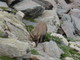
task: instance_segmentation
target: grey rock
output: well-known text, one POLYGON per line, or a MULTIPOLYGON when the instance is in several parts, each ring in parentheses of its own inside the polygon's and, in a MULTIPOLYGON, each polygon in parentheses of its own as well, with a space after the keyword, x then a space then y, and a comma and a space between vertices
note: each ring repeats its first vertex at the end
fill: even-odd
POLYGON ((55 42, 51 41, 50 42, 46 42, 38 44, 39 45, 35 48, 39 53, 39 54, 45 58, 47 58, 47 59, 51 57, 52 58, 58 58, 59 59, 61 54, 64 52, 59 48, 55 42))
POLYGON ((72 22, 71 21, 71 17, 69 15, 65 14, 64 14, 62 18, 62 22, 61 26, 63 30, 67 36, 68 37, 73 38, 75 41, 76 38, 74 34, 75 30, 72 22))
POLYGON ((4 38, 0 38, 0 56, 4 56, 13 57, 11 58, 16 57, 21 57, 28 54, 30 52, 25 52, 29 50, 30 50, 30 46, 29 43, 25 42, 22 42, 14 38, 6 38, 8 39, 4 38))
POLYGON ((15 9, 18 10, 24 10, 29 9, 33 9, 35 7, 40 6, 42 6, 38 4, 31 0, 25 0, 15 5, 14 6, 15 9))
POLYGON ((56 12, 56 10, 45 10, 42 15, 37 18, 34 19, 37 21, 45 21, 47 23, 48 31, 49 32, 57 32, 58 29, 60 25, 60 22, 56 12))
POLYGON ((33 18, 38 16, 41 15, 44 10, 44 8, 42 6, 31 0, 25 0, 15 5, 14 6, 15 9, 18 10, 22 10, 25 14, 26 17, 33 17, 33 18))
POLYGON ((53 8, 53 6, 49 1, 45 0, 32 0, 38 3, 44 7, 45 7, 46 10, 49 10, 53 8))
POLYGON ((69 57, 65 57, 65 59, 63 60, 75 60, 73 58, 69 57))
POLYGON ((33 60, 61 60, 57 58, 47 57, 42 56, 38 55, 32 55, 31 58, 33 60))
POLYGON ((4 7, 7 8, 8 6, 5 2, 1 2, 0 0, 0 7, 4 7))
POLYGON ((0 10, 0 30, 3 32, 7 32, 8 34, 8 38, 16 38, 21 41, 27 41, 28 43, 29 39, 29 34, 27 30, 25 29, 25 25, 21 22, 23 21, 18 20, 15 16, 15 15, 5 12, 1 12, 0 10))
POLYGON ((55 42, 51 41, 50 42, 46 42, 43 44, 45 53, 49 55, 51 57, 56 58, 60 58, 60 56, 63 52, 62 51, 57 45, 55 42))

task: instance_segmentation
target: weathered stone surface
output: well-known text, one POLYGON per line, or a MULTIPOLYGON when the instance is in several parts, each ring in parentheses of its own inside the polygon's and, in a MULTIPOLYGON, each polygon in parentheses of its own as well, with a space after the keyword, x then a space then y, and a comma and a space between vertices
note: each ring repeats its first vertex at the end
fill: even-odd
POLYGON ((73 58, 69 57, 65 57, 65 59, 63 60, 75 60, 73 58))
POLYGON ((1 2, 0 0, 0 7, 8 7, 8 6, 5 2, 1 2))
POLYGON ((44 6, 46 10, 50 10, 54 7, 53 6, 49 1, 45 0, 32 0, 39 4, 43 6, 43 8, 44 6))
POLYGON ((45 57, 38 55, 32 55, 31 58, 33 60, 61 60, 57 58, 48 57, 45 57))
POLYGON ((4 56, 13 57, 21 57, 28 54, 28 52, 26 51, 30 50, 30 45, 26 42, 22 42, 14 38, 5 38, 7 39, 3 38, 0 38, 0 56, 4 56))
POLYGON ((24 10, 29 9, 33 9, 35 7, 40 6, 42 6, 38 4, 31 0, 25 0, 15 5, 14 6, 15 9, 18 10, 24 10))
POLYGON ((71 21, 71 17, 69 15, 65 14, 63 14, 62 18, 62 22, 61 26, 63 30, 67 36, 67 37, 74 38, 72 39, 76 40, 76 38, 74 34, 75 30, 74 31, 74 27, 71 21))
POLYGON ((50 34, 53 36, 59 37, 61 39, 62 43, 63 44, 67 46, 68 46, 68 42, 67 39, 60 34, 54 33, 50 34))
POLYGON ((48 31, 49 32, 57 32, 58 27, 60 26, 60 22, 55 10, 45 10, 42 15, 35 19, 37 21, 45 21, 47 23, 48 31))
POLYGON ((29 34, 25 28, 25 25, 21 22, 23 21, 18 20, 14 15, 6 12, 1 12, 0 10, 0 30, 4 32, 7 32, 8 36, 8 38, 12 38, 10 37, 17 38, 18 40, 25 41, 29 41, 29 34))
POLYGON ((26 17, 30 17, 34 18, 40 15, 41 15, 44 10, 44 8, 42 6, 31 0, 25 0, 15 5, 14 6, 15 9, 18 10, 22 10, 24 13, 26 17))
POLYGON ((38 45, 35 49, 38 51, 41 56, 43 56, 48 59, 48 58, 52 57, 50 58, 58 58, 59 59, 61 54, 64 52, 59 48, 55 42, 51 41, 50 42, 46 42, 38 44, 38 45))

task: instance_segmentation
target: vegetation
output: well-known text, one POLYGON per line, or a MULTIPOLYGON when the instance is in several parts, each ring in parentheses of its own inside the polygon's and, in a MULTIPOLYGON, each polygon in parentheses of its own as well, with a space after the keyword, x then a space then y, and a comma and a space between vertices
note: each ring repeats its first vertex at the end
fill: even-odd
POLYGON ((47 33, 45 37, 44 41, 48 41, 52 40, 56 42, 57 44, 61 44, 62 43, 61 38, 55 36, 51 36, 51 33, 47 33))
POLYGON ((16 14, 17 11, 13 9, 11 10, 7 7, 0 7, 0 9, 4 10, 2 11, 7 11, 11 13, 16 14))
POLYGON ((36 20, 32 18, 27 18, 25 19, 32 22, 36 22, 36 20))
POLYGON ((75 41, 73 38, 69 37, 65 38, 69 41, 73 41, 71 42, 75 41))
MULTIPOLYGON (((65 57, 71 57, 75 60, 80 60, 80 53, 78 53, 75 49, 68 47, 70 46, 66 46, 60 43, 62 42, 61 39, 61 38, 55 36, 51 36, 51 33, 47 33, 45 39, 45 41, 50 41, 51 40, 55 41, 58 45, 64 52, 65 53, 61 55, 61 60, 64 60, 65 57)), ((68 41, 75 41, 71 38, 67 38, 68 41)))
POLYGON ((34 49, 32 49, 31 52, 31 54, 36 55, 41 55, 34 49))
POLYGON ((80 58, 77 56, 80 56, 80 52, 79 54, 75 49, 71 48, 68 46, 62 45, 58 45, 64 52, 65 53, 61 55, 61 59, 64 60, 65 57, 71 57, 75 60, 80 60, 80 58))
POLYGON ((4 56, 0 56, 0 59, 3 60, 13 60, 15 59, 4 56))
POLYGON ((27 25, 26 27, 27 31, 31 32, 34 27, 31 25, 27 25))

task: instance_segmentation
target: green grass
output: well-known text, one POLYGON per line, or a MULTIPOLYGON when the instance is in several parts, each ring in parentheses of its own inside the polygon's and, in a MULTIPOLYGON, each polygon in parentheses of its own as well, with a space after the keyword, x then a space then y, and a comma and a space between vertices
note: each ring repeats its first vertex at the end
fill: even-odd
POLYGON ((56 42, 57 44, 61 44, 62 42, 61 38, 55 36, 51 36, 51 33, 47 33, 45 37, 44 41, 48 41, 52 40, 56 42))
POLYGON ((32 25, 27 25, 26 27, 27 31, 31 32, 34 28, 32 25))
POLYGON ((0 7, 1 9, 6 10, 9 8, 7 7, 0 7))
POLYGON ((34 49, 32 49, 31 52, 31 54, 36 55, 41 55, 34 49))
POLYGON ((64 60, 65 57, 71 57, 75 60, 80 60, 80 58, 77 57, 80 56, 80 52, 79 54, 75 49, 71 48, 68 46, 62 45, 58 45, 64 52, 65 53, 61 55, 61 59, 64 60))
POLYGON ((13 60, 15 59, 4 56, 0 56, 0 59, 3 60, 13 60))
POLYGON ((32 18, 27 18, 25 19, 32 22, 36 22, 36 20, 32 18))

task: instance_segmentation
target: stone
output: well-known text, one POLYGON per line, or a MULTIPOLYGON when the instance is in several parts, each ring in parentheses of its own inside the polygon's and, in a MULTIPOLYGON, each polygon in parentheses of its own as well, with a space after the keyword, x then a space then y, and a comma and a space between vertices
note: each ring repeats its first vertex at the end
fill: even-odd
POLYGON ((61 60, 57 58, 47 57, 47 58, 43 56, 37 55, 32 55, 31 58, 33 60, 61 60))
POLYGON ((15 16, 15 15, 5 12, 0 11, 0 30, 7 33, 8 34, 8 38, 16 38, 21 41, 24 41, 28 42, 29 40, 29 34, 25 27, 25 25, 21 22, 23 21, 18 20, 15 16))
POLYGON ((8 6, 5 2, 1 2, 0 0, 0 7, 8 8, 8 6))
POLYGON ((38 4, 31 0, 25 0, 15 5, 14 6, 14 7, 16 10, 20 10, 33 9, 35 7, 42 6, 38 4))
POLYGON ((42 6, 31 0, 25 0, 15 5, 14 6, 15 9, 19 11, 20 9, 23 13, 24 11, 25 17, 29 17, 32 18, 30 17, 34 18, 40 15, 41 15, 44 10, 44 8, 42 6))
POLYGON ((43 6, 43 8, 44 6, 46 10, 50 10, 54 7, 53 6, 49 1, 45 0, 32 0, 43 6))
POLYGON ((15 57, 23 57, 23 56, 28 54, 29 52, 26 51, 30 50, 30 46, 29 43, 20 41, 14 38, 0 38, 0 56, 7 56, 12 58, 15 57))
POLYGON ((60 22, 55 10, 45 10, 42 15, 37 18, 34 19, 37 21, 45 21, 47 25, 48 29, 48 32, 57 32, 58 29, 60 25, 60 22))
POLYGON ((56 58, 60 58, 60 56, 63 52, 57 45, 55 42, 51 41, 49 42, 44 42, 43 47, 44 45, 44 52, 51 57, 56 58))
POLYGON ((51 58, 55 58, 59 59, 61 54, 64 52, 59 48, 55 42, 51 41, 49 42, 39 43, 37 47, 34 49, 38 51, 40 55, 47 59, 51 58))
POLYGON ((66 38, 60 34, 55 33, 51 33, 51 36, 55 36, 60 38, 62 42, 62 44, 63 44, 67 46, 68 46, 69 43, 68 42, 66 38))
POLYGON ((65 57, 65 59, 63 60, 75 60, 73 58, 69 57, 65 57))
POLYGON ((16 18, 21 21, 22 21, 23 17, 24 17, 24 13, 20 11, 19 10, 16 14, 16 18))
POLYGON ((62 18, 62 22, 61 26, 67 37, 74 38, 72 39, 76 40, 76 38, 74 34, 75 31, 73 23, 71 21, 71 17, 69 15, 65 14, 63 14, 62 18))

